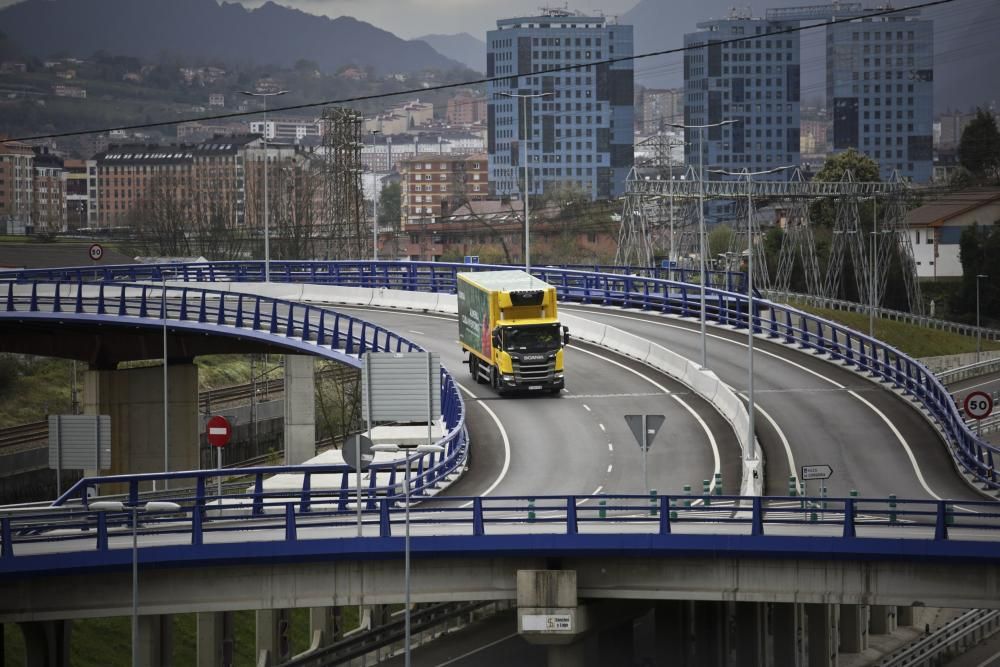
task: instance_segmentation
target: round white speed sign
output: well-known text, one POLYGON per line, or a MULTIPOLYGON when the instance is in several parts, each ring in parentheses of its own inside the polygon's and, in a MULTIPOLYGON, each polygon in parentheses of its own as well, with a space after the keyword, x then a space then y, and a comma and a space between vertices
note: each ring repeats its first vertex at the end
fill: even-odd
POLYGON ((991 414, 993 407, 993 401, 991 395, 982 391, 975 391, 969 393, 964 400, 964 409, 966 414, 970 417, 979 420, 986 418, 991 414))

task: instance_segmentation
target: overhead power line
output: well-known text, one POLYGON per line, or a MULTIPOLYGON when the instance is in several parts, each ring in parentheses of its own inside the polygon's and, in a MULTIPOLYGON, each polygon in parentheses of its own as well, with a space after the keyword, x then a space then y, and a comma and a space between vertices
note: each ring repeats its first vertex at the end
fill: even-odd
MULTIPOLYGON (((308 109, 317 107, 350 104, 374 100, 453 89, 529 76, 582 70, 597 65, 608 65, 685 52, 704 48, 703 45, 674 48, 594 61, 589 63, 550 68, 540 72, 531 72, 489 77, 448 84, 441 84, 424 88, 414 88, 397 92, 372 94, 279 107, 268 110, 272 113, 308 109)), ((17 137, 4 140, 0 143, 60 138, 108 132, 144 129, 174 125, 181 123, 231 119, 257 115, 258 111, 235 112, 167 121, 163 121, 57 133, 17 137)), ((898 8, 880 9, 863 15, 788 28, 755 35, 754 39, 805 31, 869 18, 873 18, 953 3, 958 0, 930 0, 926 2, 898 8)), ((746 35, 733 38, 718 40, 718 44, 729 44, 747 40, 746 35)))

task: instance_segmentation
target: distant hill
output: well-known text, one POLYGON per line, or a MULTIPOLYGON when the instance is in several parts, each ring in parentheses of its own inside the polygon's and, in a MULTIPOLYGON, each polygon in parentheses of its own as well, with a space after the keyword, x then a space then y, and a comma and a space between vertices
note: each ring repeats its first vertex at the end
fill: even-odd
MULTIPOLYGON (((922 17, 935 20, 935 111, 966 108, 1000 96, 1000 51, 990 42, 1000 24, 1000 3, 996 0, 966 0, 959 11, 953 4, 924 9, 922 17)), ((730 0, 701 0, 696 3, 668 3, 661 0, 640 0, 636 6, 620 17, 620 23, 634 25, 635 53, 641 53, 683 47, 683 35, 697 30, 697 22, 727 16, 734 3, 730 0)), ((824 97, 825 91, 824 28, 802 32, 803 101, 824 97)), ((637 81, 643 86, 659 88, 681 87, 683 83, 682 58, 677 54, 636 61, 637 81)), ((752 6, 754 16, 763 16, 766 8, 798 6, 823 3, 804 3, 800 0, 756 0, 752 6)), ((736 3, 742 8, 746 3, 736 3)))
POLYGON ((450 69, 464 65, 440 54, 424 42, 403 40, 388 32, 349 17, 330 19, 268 2, 252 11, 235 2, 218 4, 217 0, 27 0, 0 10, 0 26, 28 54, 43 58, 61 53, 84 58, 100 50, 115 55, 126 55, 151 60, 170 55, 186 61, 212 59, 223 62, 290 66, 300 59, 314 60, 324 71, 333 71, 347 64, 371 66, 381 73, 418 71, 427 68, 450 69))
POLYGON ((418 37, 415 41, 422 41, 427 43, 439 53, 447 57, 465 64, 469 68, 478 72, 485 72, 486 52, 486 42, 466 33, 448 35, 434 34, 418 37))

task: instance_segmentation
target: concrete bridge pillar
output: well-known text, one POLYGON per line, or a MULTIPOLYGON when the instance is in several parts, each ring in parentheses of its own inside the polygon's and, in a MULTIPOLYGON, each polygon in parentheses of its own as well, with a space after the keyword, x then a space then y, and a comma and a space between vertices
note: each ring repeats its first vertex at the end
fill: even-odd
POLYGON ((874 605, 871 607, 870 630, 870 634, 891 634, 896 628, 896 607, 888 605, 874 605))
POLYGON ((840 634, 840 651, 846 653, 860 653, 868 648, 868 605, 841 604, 839 628, 840 634))
POLYGON ((146 667, 173 667, 173 627, 171 615, 143 615, 138 617, 138 663, 146 667))
POLYGON ((805 666, 804 646, 805 626, 804 605, 796 603, 778 603, 773 605, 771 617, 772 625, 772 651, 774 658, 774 664, 790 667, 801 667, 805 666))
POLYGON ((806 609, 808 628, 808 667, 836 667, 838 663, 838 644, 839 640, 838 621, 838 606, 827 604, 807 604, 806 609))
POLYGON ((897 627, 909 627, 914 625, 914 611, 913 607, 906 607, 900 606, 896 608, 896 617, 897 627))
MULTIPOLYGON (((111 468, 101 474, 116 474, 163 472, 165 459, 164 435, 163 368, 159 366, 116 370, 89 370, 84 377, 83 413, 92 415, 106 414, 111 416, 111 468)), ((198 368, 192 363, 172 363, 168 365, 167 382, 168 408, 168 470, 190 470, 199 468, 199 413, 198 368)), ((97 470, 86 470, 85 475, 97 474, 97 470)))
POLYGON ((695 601, 692 606, 693 640, 690 644, 691 652, 689 662, 693 665, 708 667, 721 667, 724 663, 727 617, 725 604, 720 602, 706 601, 695 601))
POLYGON ((290 614, 288 609, 277 609, 275 610, 262 610, 256 611, 256 648, 257 664, 268 667, 285 662, 291 658, 290 623, 290 614), (262 659, 266 653, 266 659, 262 659))
POLYGON ((737 602, 735 606, 735 625, 736 629, 735 648, 738 663, 742 667, 765 667, 768 663, 765 649, 768 626, 767 603, 737 602))
POLYGON ((197 614, 197 667, 233 667, 234 657, 233 616, 231 612, 205 612, 197 614))
POLYGON ((286 355, 284 367, 285 436, 284 440, 286 465, 297 465, 316 455, 315 425, 315 386, 314 357, 301 355, 286 355))
POLYGON ((601 629, 597 634, 598 652, 598 665, 634 665, 635 646, 634 620, 629 616, 624 623, 601 629))
POLYGON ((310 634, 310 642, 314 641, 318 632, 319 634, 318 646, 324 646, 333 642, 337 636, 339 629, 339 615, 336 607, 317 607, 309 609, 310 634))
POLYGON ((25 662, 25 667, 70 667, 70 639, 73 621, 61 620, 56 621, 36 621, 19 623, 24 640, 25 662))
POLYGON ((653 639, 652 654, 655 658, 655 664, 659 667, 687 667, 691 664, 688 660, 691 620, 691 603, 686 601, 663 601, 656 603, 653 614, 653 639))
POLYGON ((547 667, 586 667, 588 663, 587 658, 588 654, 586 642, 582 640, 565 645, 548 645, 546 651, 547 667))

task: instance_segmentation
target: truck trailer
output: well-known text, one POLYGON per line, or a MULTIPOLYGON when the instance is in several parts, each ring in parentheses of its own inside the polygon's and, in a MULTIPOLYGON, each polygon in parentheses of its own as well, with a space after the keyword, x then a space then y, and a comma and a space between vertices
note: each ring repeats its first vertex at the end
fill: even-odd
POLYGON ((467 352, 470 373, 478 383, 488 383, 501 394, 523 390, 557 394, 564 388, 564 347, 569 343, 569 331, 558 321, 556 291, 554 287, 522 270, 502 270, 457 273, 457 292, 460 340, 463 350, 467 352))

